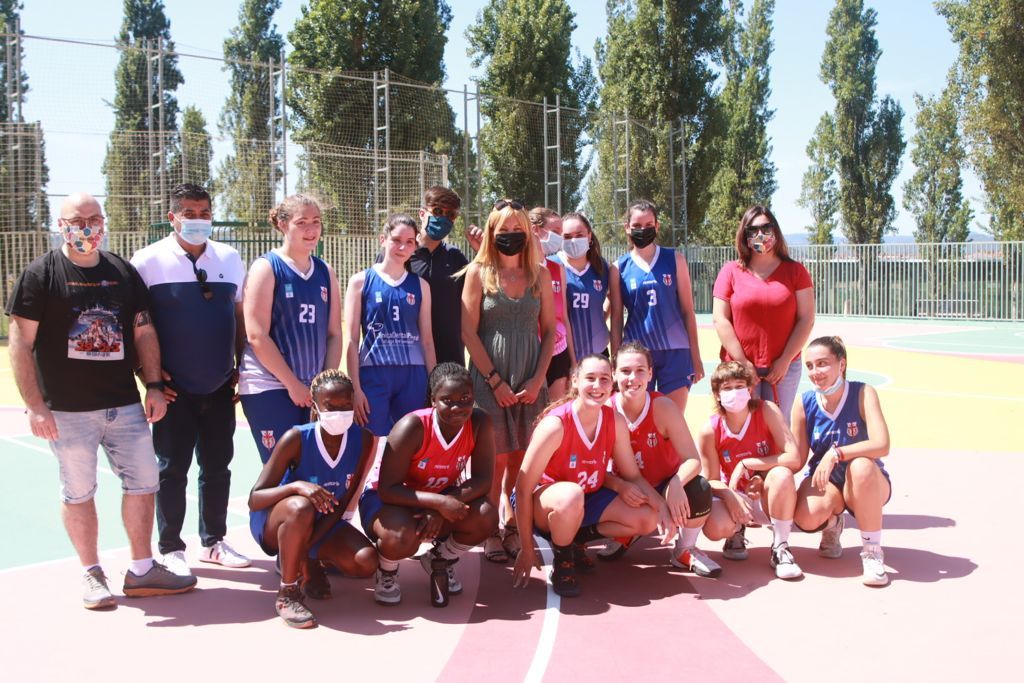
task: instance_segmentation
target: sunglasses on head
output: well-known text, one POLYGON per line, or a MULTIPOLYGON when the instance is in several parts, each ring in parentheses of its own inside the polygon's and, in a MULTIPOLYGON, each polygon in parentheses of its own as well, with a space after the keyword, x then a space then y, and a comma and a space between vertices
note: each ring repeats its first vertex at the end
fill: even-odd
POLYGON ((494 204, 494 210, 501 210, 507 207, 510 207, 515 210, 523 210, 524 206, 521 202, 514 200, 507 199, 503 199, 498 201, 494 204))

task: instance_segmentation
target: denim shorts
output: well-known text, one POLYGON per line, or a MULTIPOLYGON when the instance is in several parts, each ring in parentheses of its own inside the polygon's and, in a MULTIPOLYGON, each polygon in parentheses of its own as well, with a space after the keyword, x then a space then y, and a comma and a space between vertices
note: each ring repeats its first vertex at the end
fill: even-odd
POLYGON ((137 403, 115 408, 82 412, 52 411, 60 438, 49 443, 58 460, 62 490, 61 495, 64 503, 77 504, 86 502, 94 496, 97 488, 98 447, 103 447, 112 471, 121 479, 123 493, 127 495, 142 495, 155 493, 159 488, 159 473, 150 430, 142 405, 137 403))

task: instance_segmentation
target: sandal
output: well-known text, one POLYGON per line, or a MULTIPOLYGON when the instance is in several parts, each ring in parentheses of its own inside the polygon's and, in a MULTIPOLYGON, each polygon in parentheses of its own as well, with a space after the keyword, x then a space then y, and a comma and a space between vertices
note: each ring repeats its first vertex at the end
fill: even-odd
POLYGON ((508 557, 514 560, 518 555, 521 549, 521 542, 517 526, 506 526, 504 535, 502 545, 508 557))
POLYGON ((500 564, 507 564, 510 558, 502 542, 502 537, 496 532, 484 540, 484 556, 488 561, 500 564))

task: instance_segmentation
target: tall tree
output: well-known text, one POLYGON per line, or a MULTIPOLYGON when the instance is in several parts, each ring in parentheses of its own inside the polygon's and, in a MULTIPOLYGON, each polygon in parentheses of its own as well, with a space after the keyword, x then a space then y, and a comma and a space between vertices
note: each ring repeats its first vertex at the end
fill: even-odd
POLYGON ((587 204, 598 219, 619 226, 624 203, 621 189, 625 189, 625 171, 629 170, 629 197, 646 197, 665 207, 665 216, 670 215, 669 203, 682 198, 679 140, 672 140, 677 182, 675 197, 669 182, 669 126, 685 125, 687 166, 685 207, 689 225, 699 229, 703 223, 709 199, 709 186, 718 163, 712 152, 714 139, 719 135, 713 88, 716 77, 715 65, 721 61, 724 38, 721 0, 608 0, 608 36, 596 46, 602 110, 609 113, 596 121, 594 134, 597 141, 598 171, 587 185, 587 204))
POLYGON ((744 18, 741 0, 732 0, 725 23, 726 41, 723 56, 725 83, 718 99, 725 133, 717 144, 719 167, 711 184, 709 204, 703 232, 706 239, 715 244, 727 245, 732 243, 738 222, 747 207, 754 203, 769 204, 776 187, 774 165, 770 159, 771 149, 766 126, 775 114, 767 105, 771 93, 769 58, 773 48, 771 34, 775 0, 755 0, 744 18))
POLYGON ((900 168, 900 159, 905 146, 901 128, 903 112, 899 104, 887 96, 877 101, 875 69, 881 53, 875 34, 878 14, 872 9, 865 9, 863 0, 838 0, 831 13, 827 29, 828 36, 821 64, 821 78, 829 87, 836 101, 832 138, 836 164, 840 224, 847 239, 853 243, 879 243, 885 233, 894 231, 895 203, 890 191, 900 168))
POLYGON ((276 180, 281 177, 280 163, 271 147, 271 140, 282 140, 283 128, 275 117, 280 108, 280 102, 269 63, 281 60, 284 41, 273 22, 274 14, 280 6, 280 0, 243 0, 239 15, 239 23, 224 42, 223 51, 230 78, 230 91, 219 120, 219 132, 232 141, 232 151, 218 167, 216 186, 222 207, 221 215, 228 219, 252 222, 265 221, 276 197, 276 180))
POLYGON ((961 167, 965 159, 965 152, 959 135, 957 113, 951 95, 947 92, 940 96, 926 99, 915 93, 915 100, 918 110, 915 121, 916 129, 910 156, 917 170, 904 186, 903 206, 914 215, 916 224, 915 237, 918 242, 964 242, 968 236, 972 212, 962 193, 961 167))
POLYGON ((49 219, 49 209, 46 194, 49 173, 45 158, 45 147, 41 125, 37 122, 29 122, 24 119, 21 109, 29 89, 27 73, 22 68, 24 52, 21 39, 24 32, 17 29, 22 3, 16 0, 0 0, 0 29, 6 34, 0 47, 0 76, 3 86, 0 96, 0 230, 23 230, 46 229, 49 219))
POLYGON ((183 111, 179 145, 176 150, 176 155, 172 157, 169 175, 175 182, 193 182, 209 189, 212 183, 211 170, 213 150, 206 120, 200 110, 192 105, 187 105, 183 111))
POLYGON ((1024 240, 1024 68, 1024 4, 1016 0, 942 0, 936 3, 938 10, 946 19, 954 41, 960 46, 959 57, 954 67, 954 82, 962 114, 963 126, 972 164, 977 171, 987 195, 986 207, 990 215, 989 231, 999 240, 1024 240))
POLYGON ((839 206, 836 172, 837 158, 834 136, 834 122, 831 114, 825 113, 821 117, 814 133, 806 148, 806 153, 812 163, 803 175, 802 191, 797 203, 811 212, 813 223, 806 227, 811 244, 833 244, 833 234, 837 224, 837 214, 839 206))
POLYGON ((357 231, 376 231, 380 217, 374 211, 375 205, 386 210, 411 208, 419 205, 419 152, 453 155, 462 153, 453 113, 440 86, 445 76, 443 55, 451 12, 445 0, 312 0, 288 36, 295 49, 289 55, 289 115, 296 139, 305 146, 303 177, 310 187, 326 197, 339 209, 328 217, 329 223, 357 231), (374 98, 378 105, 378 125, 385 125, 385 110, 390 112, 388 123, 392 173, 391 187, 386 187, 386 173, 376 171, 384 157, 373 158, 374 140, 377 135, 379 154, 383 155, 384 135, 374 130, 374 98), (383 88, 374 91, 373 72, 382 78, 384 68, 391 69, 387 107, 383 88))
POLYGON ((124 17, 117 41, 122 54, 115 71, 114 123, 103 168, 106 178, 107 197, 105 205, 109 226, 116 229, 138 229, 153 221, 163 220, 166 213, 166 191, 171 181, 169 175, 171 160, 176 154, 178 102, 174 93, 184 80, 178 68, 168 21, 162 0, 124 0, 124 17), (156 119, 159 109, 155 104, 162 104, 162 119, 156 119), (162 139, 157 133, 162 124, 164 134, 162 139))
MULTIPOLYGON (((485 66, 485 73, 479 84, 481 93, 488 97, 481 102, 481 111, 488 120, 481 133, 481 151, 486 160, 484 190, 493 198, 515 196, 534 206, 545 203, 545 162, 548 166, 549 181, 554 182, 560 170, 561 185, 560 204, 565 211, 576 209, 580 199, 580 186, 589 166, 583 159, 584 130, 596 98, 596 84, 589 59, 572 60, 571 36, 576 27, 575 16, 565 0, 490 0, 466 33, 474 67, 485 66), (559 141, 561 168, 557 167, 554 153, 546 156, 541 141, 546 126, 549 146, 559 141), (557 97, 561 106, 570 109, 559 113, 557 129, 555 114, 544 115, 542 103, 546 96, 549 108, 554 106, 557 97)), ((549 190, 547 203, 555 208, 559 195, 549 190)))

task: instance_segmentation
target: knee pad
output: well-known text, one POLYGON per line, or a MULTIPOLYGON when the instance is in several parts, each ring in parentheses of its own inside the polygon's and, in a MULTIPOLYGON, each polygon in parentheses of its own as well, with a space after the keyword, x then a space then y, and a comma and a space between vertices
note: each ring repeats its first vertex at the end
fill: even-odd
POLYGON ((690 511, 689 519, 694 519, 706 516, 710 513, 712 502, 712 493, 711 488, 707 480, 699 474, 683 487, 689 503, 690 511))

